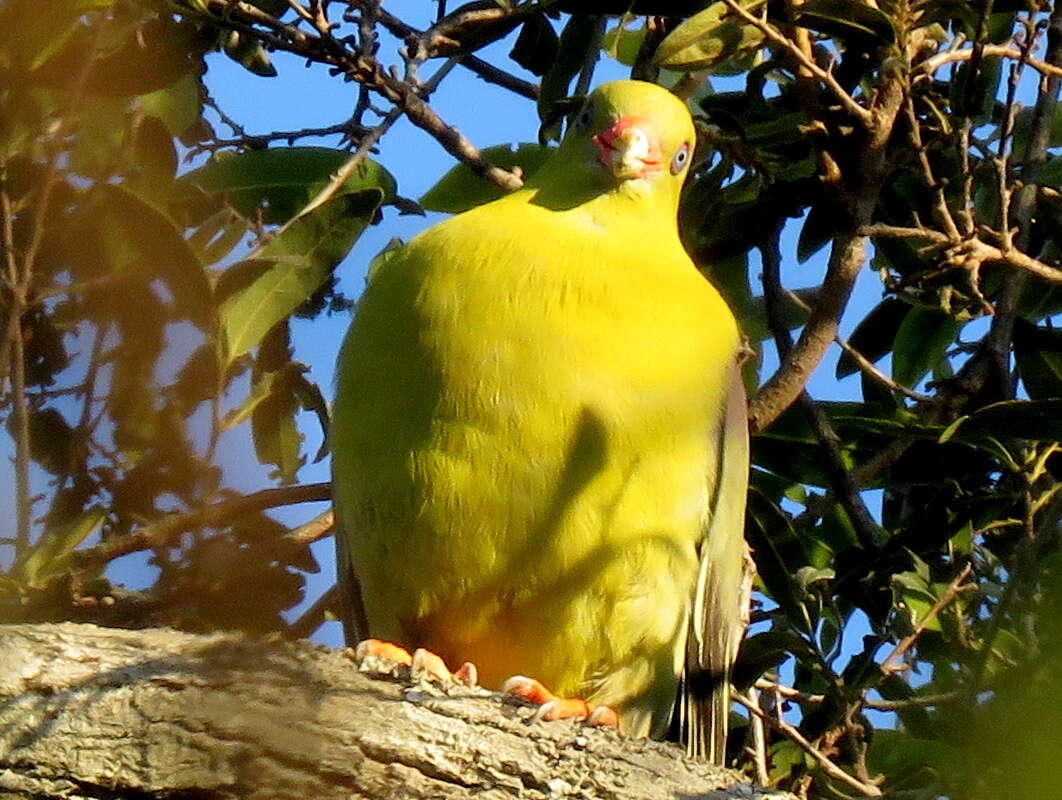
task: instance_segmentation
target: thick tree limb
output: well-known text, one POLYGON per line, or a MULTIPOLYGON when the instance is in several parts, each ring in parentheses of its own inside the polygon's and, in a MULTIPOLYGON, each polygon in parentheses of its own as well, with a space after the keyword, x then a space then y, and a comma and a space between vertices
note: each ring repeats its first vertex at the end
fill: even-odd
POLYGON ((0 626, 0 798, 138 798, 165 797, 256 798, 367 798, 440 799, 572 798, 721 800, 759 796, 736 773, 685 759, 677 747, 568 723, 528 723, 532 710, 477 689, 450 696, 428 687, 410 687, 358 673, 350 650, 329 650, 304 643, 266 643, 235 635, 194 635, 168 630, 133 631, 68 624, 0 626))

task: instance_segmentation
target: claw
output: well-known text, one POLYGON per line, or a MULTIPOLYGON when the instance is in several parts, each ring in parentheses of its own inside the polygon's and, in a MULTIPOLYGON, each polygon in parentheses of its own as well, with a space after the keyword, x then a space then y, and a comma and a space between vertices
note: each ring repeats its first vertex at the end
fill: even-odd
POLYGON ((459 667, 457 671, 453 673, 453 677, 457 682, 469 687, 473 687, 478 685, 478 671, 475 665, 471 662, 466 661, 459 667))
POLYGON ((532 721, 545 720, 578 719, 594 726, 618 727, 618 717, 612 709, 606 706, 597 706, 579 698, 565 698, 556 696, 537 680, 523 676, 514 676, 505 681, 501 689, 503 693, 518 697, 538 707, 532 721))
POLYGON ((366 639, 355 647, 355 659, 360 671, 375 674, 387 675, 403 680, 410 680, 415 683, 429 682, 448 687, 458 684, 468 687, 476 687, 479 674, 474 664, 466 662, 453 674, 439 655, 420 647, 411 654, 404 648, 393 643, 375 639, 366 639))
POLYGON ((419 647, 413 654, 411 666, 411 679, 415 682, 425 681, 437 683, 443 685, 451 685, 454 681, 454 677, 445 664, 442 658, 430 651, 419 647))
POLYGON ((355 649, 355 658, 359 671, 367 673, 389 675, 396 677, 401 677, 401 673, 412 665, 412 656, 404 648, 389 642, 373 639, 368 639, 359 642, 355 649))

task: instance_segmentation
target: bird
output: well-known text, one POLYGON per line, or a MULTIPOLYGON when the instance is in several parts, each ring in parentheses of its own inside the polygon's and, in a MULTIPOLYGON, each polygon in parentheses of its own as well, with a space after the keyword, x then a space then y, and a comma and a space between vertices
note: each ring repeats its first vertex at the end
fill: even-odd
POLYGON ((425 648, 449 663, 474 662, 482 685, 497 688, 513 675, 527 674, 555 696, 614 711, 620 728, 637 737, 659 737, 678 727, 691 755, 720 764, 725 754, 731 668, 742 634, 743 518, 748 475, 746 408, 739 364, 743 338, 731 309, 686 254, 679 237, 676 213, 695 147, 695 127, 686 104, 658 84, 624 79, 599 85, 573 115, 561 144, 520 189, 437 223, 382 259, 369 278, 340 351, 330 436, 339 577, 348 642, 368 636, 406 648, 425 648))

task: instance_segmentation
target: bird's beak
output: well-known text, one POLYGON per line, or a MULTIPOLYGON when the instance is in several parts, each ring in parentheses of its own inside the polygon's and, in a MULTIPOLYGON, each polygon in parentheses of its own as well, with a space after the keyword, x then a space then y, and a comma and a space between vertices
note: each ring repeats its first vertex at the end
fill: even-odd
POLYGON ((630 116, 621 118, 606 130, 592 137, 592 141, 597 148, 599 162, 621 180, 646 177, 661 170, 662 158, 662 151, 658 137, 654 133, 650 120, 646 117, 630 116))

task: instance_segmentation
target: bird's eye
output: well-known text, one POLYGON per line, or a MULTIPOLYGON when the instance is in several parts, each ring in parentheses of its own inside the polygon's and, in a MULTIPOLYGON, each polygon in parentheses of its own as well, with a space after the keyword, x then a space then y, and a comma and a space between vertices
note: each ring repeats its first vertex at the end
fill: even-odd
POLYGON ((671 173, 674 175, 682 171, 688 163, 690 156, 690 147, 689 143, 685 143, 676 151, 671 163, 671 173))
POLYGON ((590 124, 592 116, 592 111, 589 105, 586 105, 578 114, 575 121, 575 126, 580 129, 586 129, 590 124))

